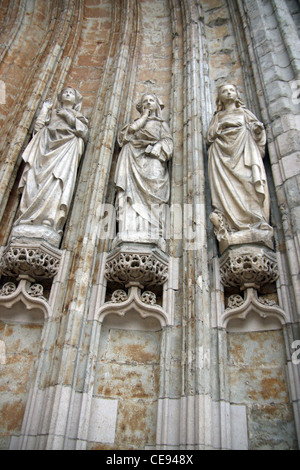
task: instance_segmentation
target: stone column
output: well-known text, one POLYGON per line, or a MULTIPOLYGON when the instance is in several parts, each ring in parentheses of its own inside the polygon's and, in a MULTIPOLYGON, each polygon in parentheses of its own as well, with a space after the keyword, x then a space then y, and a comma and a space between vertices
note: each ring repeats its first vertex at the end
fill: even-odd
POLYGON ((246 50, 242 40, 238 42, 241 54, 246 57, 244 75, 249 75, 249 65, 252 70, 255 88, 257 92, 259 110, 266 126, 268 147, 276 198, 280 212, 277 216, 276 201, 271 207, 275 224, 275 246, 278 263, 278 274, 277 289, 280 306, 286 318, 285 334, 289 383, 299 443, 299 418, 300 414, 299 403, 299 368, 292 362, 293 345, 295 340, 299 339, 299 329, 300 293, 299 276, 300 269, 299 260, 299 178, 300 168, 297 156, 300 144, 299 137, 299 102, 297 95, 299 89, 300 67, 300 54, 299 37, 291 9, 286 1, 273 1, 265 3, 260 0, 252 0, 248 2, 237 1, 231 8, 234 13, 236 28, 243 32, 247 46, 246 50))
POLYGON ((174 162, 174 203, 180 201, 183 213, 183 231, 180 243, 176 239, 176 226, 173 234, 175 241, 170 245, 175 254, 182 250, 182 261, 179 277, 183 292, 181 326, 181 396, 176 398, 175 385, 171 380, 172 369, 171 352, 175 344, 179 344, 180 339, 170 330, 165 332, 162 365, 164 369, 164 379, 158 411, 157 446, 161 448, 209 449, 213 447, 211 420, 212 416, 211 357, 210 303, 208 287, 208 267, 206 245, 206 223, 204 188, 203 130, 201 119, 205 118, 208 104, 205 91, 207 65, 201 18, 201 9, 195 1, 170 1, 173 32, 173 50, 175 55, 173 78, 173 123, 175 147, 183 142, 181 166, 174 162), (183 95, 178 94, 177 90, 182 72, 183 65, 183 95), (178 134, 181 123, 183 123, 183 135, 178 134), (182 195, 180 200, 179 185, 182 185, 182 195), (173 420, 180 424, 178 431, 173 420))

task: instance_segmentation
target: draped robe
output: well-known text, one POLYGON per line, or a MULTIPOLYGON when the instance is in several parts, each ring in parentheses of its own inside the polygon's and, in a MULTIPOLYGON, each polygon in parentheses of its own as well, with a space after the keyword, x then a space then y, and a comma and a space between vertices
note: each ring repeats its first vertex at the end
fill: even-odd
POLYGON ((167 161, 171 158, 173 150, 173 140, 168 125, 161 118, 152 117, 147 119, 145 126, 133 134, 129 132, 130 123, 123 127, 119 134, 118 141, 122 148, 118 160, 115 177, 115 181, 117 188, 117 200, 118 216, 122 231, 133 232, 139 229, 143 231, 153 228, 161 234, 163 229, 163 222, 158 210, 160 206, 168 203, 170 191, 169 175, 167 165, 167 161), (150 155, 146 150, 149 145, 154 145, 159 142, 161 146, 159 158, 150 155))
POLYGON ((72 109, 72 113, 75 118, 75 124, 71 125, 54 110, 42 129, 37 131, 23 153, 23 159, 26 163, 19 187, 23 192, 20 204, 19 216, 14 225, 46 225, 58 233, 60 233, 67 216, 74 190, 79 162, 84 149, 84 142, 88 133, 87 120, 82 114, 72 109))
POLYGON ((266 138, 265 132, 262 125, 250 111, 244 108, 238 108, 233 111, 219 111, 214 117, 208 129, 207 141, 210 146, 208 150, 209 164, 209 178, 213 207, 222 216, 228 231, 233 232, 253 228, 261 230, 270 230, 269 221, 270 202, 266 176, 263 160, 266 138), (255 134, 254 130, 257 125, 261 126, 261 132, 255 134))

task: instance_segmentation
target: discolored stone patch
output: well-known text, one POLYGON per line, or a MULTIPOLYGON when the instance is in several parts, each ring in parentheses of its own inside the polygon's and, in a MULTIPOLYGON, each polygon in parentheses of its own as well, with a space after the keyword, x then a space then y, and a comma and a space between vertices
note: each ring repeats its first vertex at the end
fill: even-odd
POLYGON ((227 334, 228 342, 228 369, 230 388, 230 401, 234 404, 245 405, 247 410, 249 449, 291 449, 296 448, 295 437, 295 430, 292 415, 292 411, 289 404, 289 396, 285 365, 285 354, 283 334, 281 330, 274 331, 264 331, 248 333, 231 333, 227 334))

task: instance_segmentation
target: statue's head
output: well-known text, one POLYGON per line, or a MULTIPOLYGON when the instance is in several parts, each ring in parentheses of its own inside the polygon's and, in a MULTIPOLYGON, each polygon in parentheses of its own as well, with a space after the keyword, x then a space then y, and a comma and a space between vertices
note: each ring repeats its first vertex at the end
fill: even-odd
POLYGON ((238 89, 235 84, 229 83, 224 83, 218 87, 218 92, 216 102, 217 108, 217 112, 223 110, 224 110, 224 103, 229 97, 234 101, 237 108, 242 107, 244 107, 244 103, 241 99, 238 89))
POLYGON ((72 106, 76 111, 80 111, 83 98, 79 92, 75 89, 72 87, 65 87, 59 94, 58 96, 59 106, 63 107, 64 102, 68 102, 68 103, 72 102, 72 106))
POLYGON ((139 101, 136 106, 136 108, 142 115, 144 106, 149 103, 149 106, 153 107, 154 112, 157 117, 161 118, 161 112, 164 107, 163 103, 161 101, 156 95, 156 94, 149 92, 150 93, 147 92, 142 95, 139 101))

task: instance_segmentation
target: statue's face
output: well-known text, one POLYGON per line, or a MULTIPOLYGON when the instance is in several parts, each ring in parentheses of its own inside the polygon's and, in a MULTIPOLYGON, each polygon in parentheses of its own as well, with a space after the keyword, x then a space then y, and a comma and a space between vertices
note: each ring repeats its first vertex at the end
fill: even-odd
POLYGON ((63 104, 66 103, 74 105, 75 104, 76 98, 74 90, 71 88, 67 88, 65 89, 64 89, 61 95, 61 100, 63 104))
POLYGON ((225 84, 227 85, 222 86, 219 91, 219 98, 221 101, 223 103, 227 101, 236 101, 237 97, 237 94, 235 86, 230 84, 225 84))
POLYGON ((154 113, 157 109, 157 104, 155 98, 151 95, 145 95, 143 98, 142 102, 142 106, 143 112, 145 109, 149 109, 151 113, 154 113))

